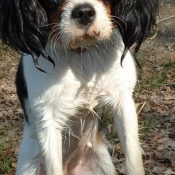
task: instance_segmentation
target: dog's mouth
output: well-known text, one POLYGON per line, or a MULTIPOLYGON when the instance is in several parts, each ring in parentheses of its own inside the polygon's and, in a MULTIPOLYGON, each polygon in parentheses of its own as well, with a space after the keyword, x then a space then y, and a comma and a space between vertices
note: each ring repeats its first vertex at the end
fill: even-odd
POLYGON ((91 46, 97 45, 98 41, 98 37, 100 34, 100 32, 94 36, 89 36, 91 35, 86 34, 82 36, 78 37, 75 39, 71 41, 70 42, 69 46, 70 50, 75 52, 78 53, 83 53, 90 49, 90 45, 91 46))
POLYGON ((73 48, 70 50, 78 53, 83 53, 87 51, 87 48, 84 48, 78 47, 77 48, 73 48))

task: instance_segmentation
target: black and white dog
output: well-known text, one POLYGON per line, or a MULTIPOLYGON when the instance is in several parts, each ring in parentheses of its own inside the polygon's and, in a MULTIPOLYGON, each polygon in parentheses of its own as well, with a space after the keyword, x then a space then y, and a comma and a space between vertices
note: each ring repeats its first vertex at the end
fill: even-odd
POLYGON ((100 122, 102 118, 102 108, 105 106, 112 108, 114 115, 114 120, 126 159, 126 175, 143 175, 144 171, 138 136, 138 128, 137 117, 134 104, 132 97, 132 93, 136 82, 136 73, 133 59, 129 51, 131 46, 136 43, 135 53, 137 53, 142 42, 149 34, 150 30, 155 24, 158 5, 157 0, 0 0, 0 37, 3 43, 7 44, 16 50, 24 52, 19 66, 16 79, 17 92, 25 115, 23 140, 20 149, 18 162, 17 175, 115 175, 116 171, 104 142, 100 129, 100 122))

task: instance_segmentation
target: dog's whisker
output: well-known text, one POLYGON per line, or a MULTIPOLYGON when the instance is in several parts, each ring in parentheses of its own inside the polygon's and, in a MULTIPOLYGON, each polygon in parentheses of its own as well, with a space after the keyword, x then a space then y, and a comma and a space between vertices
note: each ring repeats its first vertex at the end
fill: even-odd
POLYGON ((123 33, 125 30, 126 29, 123 29, 122 25, 117 21, 113 19, 112 21, 116 22, 118 24, 116 25, 120 25, 119 26, 123 33))
POLYGON ((68 152, 70 148, 70 144, 71 140, 70 142, 71 137, 70 139, 71 136, 70 129, 68 129, 68 145, 67 152, 68 152))
POLYGON ((56 34, 57 29, 59 32, 59 27, 57 25, 48 33, 47 37, 48 39, 47 40, 51 37, 52 37, 55 32, 56 34))
POLYGON ((110 42, 113 47, 114 47, 114 44, 111 38, 110 41, 110 42))
POLYGON ((55 28, 55 26, 60 24, 56 23, 50 23, 48 24, 41 25, 37 26, 40 27, 38 28, 45 27, 53 25, 55 28))
POLYGON ((71 128, 68 129, 71 131, 71 136, 72 136, 80 140, 80 137, 79 137, 75 134, 71 128))
POLYGON ((83 132, 85 124, 85 119, 84 118, 80 118, 81 127, 80 134, 82 136, 83 136, 83 132))
POLYGON ((91 58, 89 53, 88 52, 88 57, 90 65, 90 69, 93 70, 93 68, 91 58))
POLYGON ((67 137, 66 138, 67 128, 65 130, 65 127, 63 131, 64 135, 61 136, 64 138, 63 147, 66 145, 67 137))
POLYGON ((127 23, 124 20, 118 17, 112 15, 110 15, 112 19, 112 21, 116 22, 120 27, 122 29, 122 32, 125 31, 127 29, 127 23), (122 24, 120 22, 122 22, 124 24, 125 28, 123 29, 122 24), (117 19, 119 19, 117 20, 117 19), (118 20, 120 20, 118 21, 118 20), (119 22, 119 21, 121 21, 119 22))
POLYGON ((57 47, 56 49, 57 44, 60 40, 61 37, 60 34, 56 34, 58 35, 55 37, 54 49, 56 57, 57 58, 59 58, 59 53, 57 51, 57 47))
POLYGON ((54 47, 55 43, 55 39, 57 36, 58 35, 53 33, 57 33, 55 32, 59 29, 58 28, 54 28, 48 35, 48 40, 51 36, 51 53, 54 58, 54 54, 53 51, 55 51, 55 45, 54 47))
POLYGON ((51 41, 51 54, 53 58, 54 56, 54 52, 53 54, 54 50, 54 38, 52 38, 51 41))
POLYGON ((109 16, 116 19, 118 19, 124 23, 126 27, 127 25, 127 24, 122 18, 112 15, 109 16))

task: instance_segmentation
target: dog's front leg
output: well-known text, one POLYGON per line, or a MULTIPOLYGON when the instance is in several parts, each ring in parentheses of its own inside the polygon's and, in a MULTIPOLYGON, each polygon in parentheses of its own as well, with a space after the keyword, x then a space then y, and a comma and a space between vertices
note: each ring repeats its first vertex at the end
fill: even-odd
POLYGON ((58 118, 57 121, 54 117, 54 114, 52 110, 50 109, 46 109, 43 111, 38 113, 38 116, 36 112, 35 115, 36 116, 37 116, 35 123, 35 127, 36 137, 39 144, 40 149, 41 163, 45 164, 44 165, 44 170, 46 175, 63 175, 62 168, 62 143, 61 128, 62 123, 58 121, 60 120, 58 118))
POLYGON ((136 112, 134 103, 132 97, 133 96, 129 93, 130 94, 120 94, 119 102, 117 104, 114 111, 114 120, 117 130, 119 136, 123 151, 125 155, 126 159, 126 174, 129 175, 142 175, 144 174, 144 170, 143 166, 142 159, 141 151, 138 136, 138 124, 136 112))

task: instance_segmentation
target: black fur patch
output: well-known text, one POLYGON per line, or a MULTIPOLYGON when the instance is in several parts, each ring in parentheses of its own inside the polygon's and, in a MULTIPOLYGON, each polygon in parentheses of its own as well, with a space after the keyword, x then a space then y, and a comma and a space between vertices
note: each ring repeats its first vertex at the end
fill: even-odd
POLYGON ((25 103, 28 97, 27 87, 26 84, 24 76, 23 68, 22 57, 21 60, 19 64, 16 76, 15 84, 16 84, 18 98, 19 98, 22 108, 24 112, 24 116, 27 122, 29 122, 28 116, 26 110, 25 103))
POLYGON ((156 17, 158 14, 158 0, 111 0, 112 14, 114 16, 114 20, 119 29, 123 39, 125 46, 125 50, 122 57, 122 61, 126 53, 134 43, 136 43, 135 54, 137 53, 143 41, 149 36, 151 28, 153 28, 156 24, 156 17))
POLYGON ((45 24, 47 24, 47 17, 46 13, 38 2, 36 5, 33 0, 1 0, 0 3, 0 38, 2 42, 10 46, 11 47, 15 50, 24 52, 32 55, 34 59, 35 65, 37 65, 37 59, 40 54, 46 55, 44 48, 45 48, 46 41, 46 37, 48 32, 46 27, 45 24))

